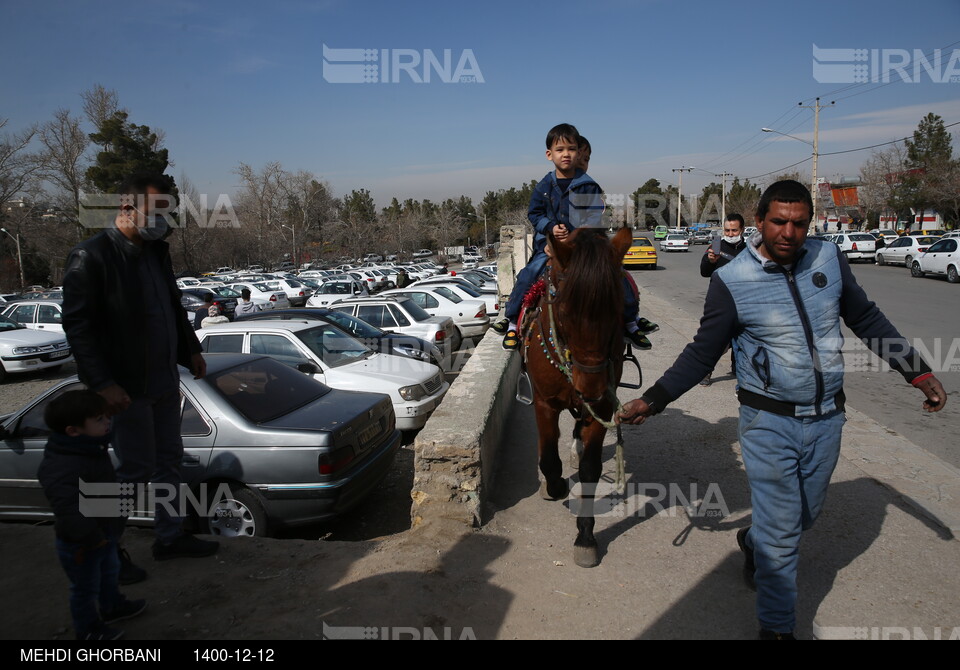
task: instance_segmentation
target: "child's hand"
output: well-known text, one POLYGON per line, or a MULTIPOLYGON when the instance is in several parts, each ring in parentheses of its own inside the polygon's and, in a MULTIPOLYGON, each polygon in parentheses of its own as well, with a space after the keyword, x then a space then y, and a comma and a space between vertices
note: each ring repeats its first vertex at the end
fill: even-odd
POLYGON ((566 227, 562 224, 558 224, 553 228, 552 233, 555 239, 562 241, 566 239, 569 234, 566 227))

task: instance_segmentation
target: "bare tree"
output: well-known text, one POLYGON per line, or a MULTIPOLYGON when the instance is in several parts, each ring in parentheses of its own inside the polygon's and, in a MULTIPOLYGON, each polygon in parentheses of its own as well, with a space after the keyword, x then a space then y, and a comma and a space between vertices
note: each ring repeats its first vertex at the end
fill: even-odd
MULTIPOLYGON (((334 200, 328 184, 318 181, 313 173, 301 170, 295 173, 281 172, 279 185, 285 199, 287 225, 291 234, 291 242, 293 246, 294 263, 298 263, 302 255, 299 250, 309 247, 319 249, 323 238, 323 225, 331 218, 334 208, 334 200)), ((319 256, 319 252, 315 251, 310 256, 319 256)))
POLYGON ((887 213, 896 213, 896 185, 900 175, 904 169, 905 152, 903 146, 899 144, 895 144, 887 149, 873 152, 871 156, 861 167, 860 171, 861 185, 858 189, 858 197, 868 213, 882 214, 887 213))
POLYGON ((102 85, 98 83, 88 90, 82 92, 83 108, 85 115, 92 125, 98 130, 102 128, 105 121, 113 116, 117 111, 127 111, 119 107, 119 95, 114 89, 107 89, 102 85))
POLYGON ((284 192, 282 185, 284 170, 279 162, 269 162, 259 171, 244 163, 240 163, 235 172, 241 177, 241 187, 236 205, 242 225, 241 231, 245 238, 249 256, 246 262, 268 263, 282 252, 282 238, 277 235, 284 220, 284 192))
POLYGON ((43 149, 40 154, 41 174, 45 180, 55 185, 61 192, 60 196, 63 202, 62 210, 67 213, 67 219, 76 225, 78 240, 81 235, 78 219, 80 196, 87 183, 85 174, 90 162, 87 152, 90 142, 88 135, 81 128, 79 119, 71 116, 69 110, 57 109, 52 120, 42 125, 38 134, 43 149))
MULTIPOLYGON (((7 202, 26 188, 39 169, 40 165, 36 155, 29 153, 27 149, 37 132, 36 126, 31 126, 24 130, 10 135, 0 136, 0 216, 2 216, 7 202)), ((8 120, 4 119, 0 121, 0 130, 6 125, 8 120)))

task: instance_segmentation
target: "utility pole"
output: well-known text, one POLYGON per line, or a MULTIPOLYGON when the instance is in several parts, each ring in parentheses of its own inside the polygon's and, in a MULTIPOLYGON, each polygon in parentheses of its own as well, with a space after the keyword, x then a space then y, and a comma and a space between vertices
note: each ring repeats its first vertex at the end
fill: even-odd
POLYGON ((20 237, 19 233, 15 236, 9 232, 6 228, 0 228, 0 231, 6 234, 15 241, 16 245, 20 275, 20 288, 22 291, 25 287, 24 271, 21 252, 20 237))
POLYGON ((825 107, 829 107, 834 105, 836 101, 832 101, 829 105, 824 106, 820 105, 820 98, 816 97, 814 106, 807 105, 803 105, 801 101, 798 105, 799 107, 813 109, 815 113, 814 126, 812 174, 811 194, 813 205, 813 210, 810 224, 814 226, 818 225, 817 216, 817 207, 819 191, 817 183, 818 155, 819 111, 825 107))
POLYGON ((733 174, 724 172, 719 175, 722 180, 721 210, 721 223, 720 221, 721 229, 726 219, 725 202, 725 181, 726 177, 733 176, 733 174))
POLYGON ((694 167, 683 167, 672 169, 672 172, 679 172, 678 195, 677 218, 676 227, 680 229, 681 219, 682 191, 682 175, 684 171, 688 172, 694 170, 694 167))

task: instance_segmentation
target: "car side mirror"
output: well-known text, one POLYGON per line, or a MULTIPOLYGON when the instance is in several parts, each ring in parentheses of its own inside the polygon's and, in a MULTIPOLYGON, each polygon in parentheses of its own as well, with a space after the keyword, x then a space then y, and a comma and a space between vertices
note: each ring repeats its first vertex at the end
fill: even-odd
POLYGON ((309 362, 305 362, 297 364, 296 369, 302 373, 307 374, 314 374, 320 372, 319 368, 313 363, 309 362))

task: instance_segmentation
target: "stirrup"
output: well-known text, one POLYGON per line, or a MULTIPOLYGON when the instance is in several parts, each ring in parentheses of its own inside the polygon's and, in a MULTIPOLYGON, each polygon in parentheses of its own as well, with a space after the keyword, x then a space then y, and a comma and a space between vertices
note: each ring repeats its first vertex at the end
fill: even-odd
POLYGON ((533 401, 532 386, 528 374, 526 370, 522 370, 518 378, 517 385, 516 395, 515 397, 517 401, 525 405, 531 405, 533 401))
POLYGON ((641 389, 643 381, 642 372, 639 362, 633 353, 631 344, 629 340, 625 340, 626 344, 626 350, 623 358, 624 363, 629 362, 635 366, 638 374, 638 382, 635 384, 621 381, 618 386, 622 388, 635 389, 641 389))

